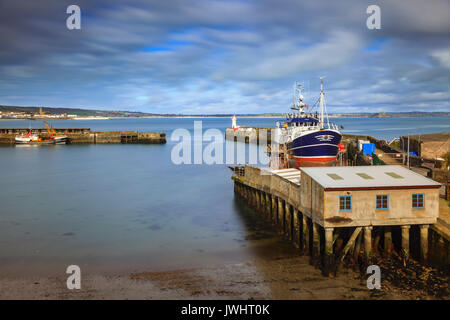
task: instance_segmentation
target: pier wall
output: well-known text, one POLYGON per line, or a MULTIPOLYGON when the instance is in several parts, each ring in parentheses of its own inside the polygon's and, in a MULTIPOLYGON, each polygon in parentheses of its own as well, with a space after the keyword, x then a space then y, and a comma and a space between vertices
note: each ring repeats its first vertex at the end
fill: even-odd
POLYGON ((254 143, 259 144, 260 133, 264 130, 267 134, 267 144, 270 144, 272 140, 272 132, 273 128, 255 127, 240 127, 235 129, 227 128, 225 134, 225 139, 235 141, 241 141, 247 143, 254 143))
MULTIPOLYGON (((71 144, 116 144, 121 143, 126 144, 130 143, 151 144, 166 144, 166 137, 165 133, 155 132, 122 131, 92 131, 88 128, 57 128, 53 129, 58 133, 67 135, 71 144)), ((0 144, 14 144, 16 135, 25 134, 29 132, 29 129, 25 128, 19 128, 15 129, 0 129, 0 144)), ((32 129, 32 133, 36 133, 44 137, 50 137, 46 129, 32 129)))

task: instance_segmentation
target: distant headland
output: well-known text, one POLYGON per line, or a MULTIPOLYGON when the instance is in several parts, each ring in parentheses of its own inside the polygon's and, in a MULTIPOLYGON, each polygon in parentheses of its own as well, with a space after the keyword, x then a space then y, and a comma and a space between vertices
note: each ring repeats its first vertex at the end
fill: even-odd
MULTIPOLYGON (((42 107, 34 106, 29 107, 17 106, 10 106, 0 105, 0 119, 4 120, 11 119, 17 119, 40 120, 44 119, 57 120, 105 120, 113 118, 228 118, 233 116, 233 113, 225 114, 167 114, 151 113, 128 111, 100 110, 73 108, 42 107)), ((411 112, 389 112, 367 113, 331 113, 328 117, 337 118, 385 118, 408 117, 450 117, 450 112, 421 112, 413 111, 411 112)), ((244 113, 235 115, 238 117, 255 118, 282 118, 286 115, 283 113, 263 113, 257 114, 244 113)))

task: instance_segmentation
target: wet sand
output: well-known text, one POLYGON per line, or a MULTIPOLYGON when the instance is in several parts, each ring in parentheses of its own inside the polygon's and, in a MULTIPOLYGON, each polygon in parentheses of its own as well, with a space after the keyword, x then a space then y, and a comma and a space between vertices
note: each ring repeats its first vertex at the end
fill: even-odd
POLYGON ((424 291, 411 289, 407 290, 399 288, 386 281, 382 281, 382 288, 378 290, 369 290, 366 286, 366 280, 361 278, 357 273, 350 269, 344 269, 335 277, 324 277, 319 270, 310 265, 308 257, 297 256, 289 257, 284 256, 270 259, 248 261, 247 263, 231 264, 221 266, 176 270, 160 272, 148 272, 110 276, 102 275, 82 275, 82 288, 78 290, 67 290, 65 277, 28 278, 0 278, 0 299, 313 299, 436 299, 424 291))

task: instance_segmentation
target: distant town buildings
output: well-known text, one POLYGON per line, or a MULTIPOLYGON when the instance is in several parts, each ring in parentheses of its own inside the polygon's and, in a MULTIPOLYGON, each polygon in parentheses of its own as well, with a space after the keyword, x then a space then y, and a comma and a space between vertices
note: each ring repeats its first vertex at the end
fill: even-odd
POLYGON ((35 120, 40 119, 38 120, 45 119, 66 119, 76 117, 76 115, 70 115, 70 116, 65 113, 63 114, 52 114, 48 112, 43 112, 41 107, 40 112, 35 113, 29 112, 10 112, 0 111, 0 119, 26 119, 35 120))
POLYGON ((108 119, 107 117, 95 116, 79 116, 75 114, 59 113, 61 114, 47 112, 43 111, 41 107, 38 112, 29 112, 7 111, 0 111, 0 119, 10 119, 33 120, 58 120, 56 119, 65 120, 72 120, 93 119, 108 119))

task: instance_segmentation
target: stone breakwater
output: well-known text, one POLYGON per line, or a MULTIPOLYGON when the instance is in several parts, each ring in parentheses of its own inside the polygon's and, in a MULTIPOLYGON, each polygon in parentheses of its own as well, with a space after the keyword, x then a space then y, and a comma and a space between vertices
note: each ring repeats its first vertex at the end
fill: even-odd
MULTIPOLYGON (((71 144, 112 144, 116 143, 155 144, 166 144, 166 133, 157 132, 120 131, 92 131, 88 128, 55 128, 56 133, 65 135, 68 137, 71 144)), ((14 128, 10 129, 0 129, 0 144, 14 144, 16 135, 28 133, 29 129, 25 128, 14 128)), ((43 137, 48 137, 48 133, 46 129, 32 129, 32 132, 39 134, 43 137)))

